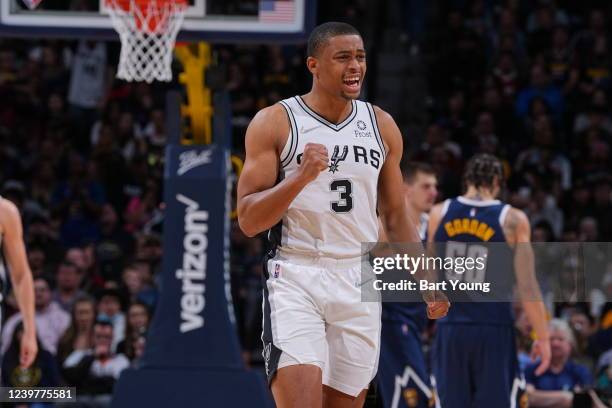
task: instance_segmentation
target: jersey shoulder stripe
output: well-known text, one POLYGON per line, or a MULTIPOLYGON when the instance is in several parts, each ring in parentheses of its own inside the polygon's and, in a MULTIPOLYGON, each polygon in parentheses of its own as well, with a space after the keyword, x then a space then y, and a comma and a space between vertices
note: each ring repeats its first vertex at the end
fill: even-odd
POLYGON ((289 105, 284 101, 279 101, 286 111, 290 124, 290 130, 289 139, 290 137, 289 145, 289 149, 285 157, 281 159, 281 165, 284 169, 291 161, 295 155, 296 151, 297 151, 299 138, 297 127, 297 123, 293 113, 289 105))
POLYGON ((374 131, 375 137, 383 156, 383 162, 386 157, 386 152, 376 117, 373 107, 370 103, 366 102, 366 104, 370 118, 374 131))

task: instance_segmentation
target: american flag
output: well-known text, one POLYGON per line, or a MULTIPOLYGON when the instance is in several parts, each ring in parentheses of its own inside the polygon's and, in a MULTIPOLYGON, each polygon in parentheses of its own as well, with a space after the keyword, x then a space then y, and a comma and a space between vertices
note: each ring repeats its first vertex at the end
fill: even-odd
POLYGON ((29 9, 33 9, 37 7, 42 1, 43 0, 23 0, 23 2, 29 9))
POLYGON ((292 22, 294 18, 295 6, 293 0, 278 0, 274 1, 270 0, 260 1, 259 14, 259 21, 264 22, 292 22))

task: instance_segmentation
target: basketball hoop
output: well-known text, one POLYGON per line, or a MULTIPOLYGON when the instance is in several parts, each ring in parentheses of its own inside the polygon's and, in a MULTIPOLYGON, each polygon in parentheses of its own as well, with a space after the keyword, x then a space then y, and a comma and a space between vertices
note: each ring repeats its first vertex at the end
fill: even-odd
POLYGON ((172 61, 172 53, 177 35, 182 23, 187 6, 187 0, 104 0, 114 28, 118 33, 122 44, 118 69, 117 77, 127 81, 145 81, 149 83, 155 80, 164 81, 170 81, 172 77, 171 65, 172 61))

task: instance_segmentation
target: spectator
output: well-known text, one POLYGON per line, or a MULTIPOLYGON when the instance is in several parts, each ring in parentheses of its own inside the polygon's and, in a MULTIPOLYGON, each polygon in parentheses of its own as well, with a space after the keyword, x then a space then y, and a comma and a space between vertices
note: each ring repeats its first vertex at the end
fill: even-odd
POLYGON ((88 256, 84 247, 80 247, 71 247, 66 251, 64 259, 65 262, 73 263, 75 265, 82 271, 87 275, 90 271, 92 267, 93 262, 88 256))
POLYGON ((30 367, 24 369, 20 364, 20 351, 21 337, 23 334, 23 325, 21 321, 15 328, 7 350, 2 359, 2 384, 6 387, 56 387, 61 385, 61 379, 59 369, 53 355, 44 349, 39 339, 37 337, 38 349, 38 353, 33 363, 30 367))
POLYGON ((527 114, 530 103, 533 98, 537 96, 544 98, 551 110, 557 122, 560 121, 564 108, 564 98, 559 88, 550 82, 549 76, 545 67, 541 65, 536 65, 531 68, 530 86, 519 92, 516 102, 516 112, 518 116, 522 118, 527 114))
POLYGON ((109 204, 102 206, 102 211, 100 217, 100 230, 101 236, 95 245, 96 258, 99 264, 101 274, 106 279, 118 281, 120 277, 117 272, 120 271, 126 260, 133 254, 135 245, 133 236, 124 231, 119 224, 119 219, 115 209, 109 204))
POLYGON ((551 74, 552 80, 555 85, 562 87, 567 79, 570 70, 571 60, 571 51, 569 43, 569 34, 567 28, 564 26, 558 26, 553 30, 552 37, 552 46, 546 53, 545 57, 548 68, 551 74))
POLYGON ((92 348, 93 332, 93 327, 96 316, 96 304, 94 299, 88 296, 84 296, 76 299, 72 306, 71 315, 71 323, 60 339, 58 347, 57 358, 60 363, 63 363, 66 358, 75 350, 86 350, 92 348))
POLYGON ((146 338, 145 334, 140 334, 132 338, 132 343, 131 347, 132 351, 132 355, 130 356, 131 366, 134 367, 138 367, 140 363, 140 360, 144 352, 146 343, 146 338))
POLYGON ((76 299, 85 295, 85 292, 80 289, 83 278, 83 271, 73 263, 65 261, 58 266, 56 277, 56 288, 53 292, 52 297, 53 301, 57 302, 66 312, 70 312, 76 299))
POLYGON ((157 298, 157 290, 147 281, 147 277, 137 265, 132 264, 124 268, 122 280, 123 285, 127 293, 128 298, 130 302, 141 302, 145 304, 150 308, 154 308, 157 298))
POLYGON ((117 288, 107 287, 99 293, 98 309, 97 318, 108 321, 113 325, 113 332, 112 347, 113 351, 116 350, 118 343, 122 341, 125 337, 126 321, 125 316, 121 310, 121 294, 117 288))
POLYGON ((128 309, 128 314, 125 339, 117 345, 117 352, 125 354, 132 361, 136 356, 136 350, 133 348, 135 340, 145 335, 149 326, 150 318, 150 312, 146 304, 139 302, 133 302, 128 309))
POLYGON ((533 146, 524 150, 518 154, 515 164, 515 170, 520 174, 525 175, 529 174, 529 177, 525 177, 533 187, 538 187, 540 182, 546 182, 550 187, 565 190, 569 190, 571 186, 571 182, 572 168, 570 160, 562 153, 556 150, 552 124, 548 117, 544 116, 540 116, 536 120, 534 124, 533 146))
POLYGON ((113 325, 109 320, 98 319, 94 325, 93 332, 93 348, 86 350, 75 350, 67 357, 63 364, 62 370, 64 377, 69 385, 75 387, 79 390, 77 398, 77 406, 101 408, 110 406, 114 384, 119 377, 121 371, 130 365, 129 360, 122 354, 115 354, 112 347, 113 335, 113 325))
POLYGON ((529 398, 530 406, 536 407, 571 407, 575 391, 580 391, 593 384, 592 376, 586 367, 574 363, 570 358, 572 350, 575 346, 574 336, 568 324, 564 320, 554 319, 550 322, 551 362, 550 368, 540 376, 535 376, 536 363, 527 367, 525 375, 528 385, 527 389, 529 398))
MULTIPOLYGON (((51 285, 47 278, 38 277, 34 279, 35 305, 35 317, 37 333, 44 349, 55 355, 57 350, 58 343, 61 336, 70 324, 70 315, 64 311, 58 303, 52 300, 51 285)), ((18 313, 9 318, 3 328, 2 339, 2 353, 6 352, 15 329, 22 319, 20 314, 18 313)))
POLYGON ((598 241, 598 224, 596 219, 592 217, 585 217, 580 221, 579 228, 579 240, 585 242, 594 242, 598 241))
POLYGON ((570 326, 574 333, 575 337, 575 343, 573 353, 574 361, 588 368, 591 372, 594 367, 594 363, 587 354, 588 352, 588 342, 590 337, 594 332, 596 327, 592 316, 590 315, 588 310, 576 310, 571 313, 569 321, 570 326))
POLYGON ((496 85, 502 96, 506 102, 513 101, 519 89, 520 81, 519 73, 513 53, 506 51, 500 55, 496 64, 493 68, 492 73, 496 85))
POLYGON ((33 277, 43 277, 51 275, 47 270, 48 263, 45 252, 42 245, 37 245, 39 244, 35 243, 27 246, 27 254, 28 262, 32 271, 33 277))

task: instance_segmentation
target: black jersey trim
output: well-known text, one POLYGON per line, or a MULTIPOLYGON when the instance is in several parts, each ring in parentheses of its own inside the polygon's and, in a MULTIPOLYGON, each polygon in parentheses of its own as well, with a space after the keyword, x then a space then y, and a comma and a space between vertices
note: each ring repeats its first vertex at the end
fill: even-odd
POLYGON ((369 115, 373 126, 376 140, 381 150, 383 157, 383 162, 386 158, 386 151, 384 145, 384 143, 381 136, 375 112, 372 105, 370 103, 366 103, 368 110, 369 115))
POLYGON ((305 112, 316 120, 330 128, 335 131, 340 131, 350 123, 357 115, 357 104, 353 99, 351 102, 351 106, 352 110, 348 117, 338 124, 335 124, 327 120, 320 115, 309 107, 302 98, 301 96, 296 96, 295 98, 299 105, 305 112))
POLYGON ((289 154, 288 159, 284 165, 282 166, 283 168, 290 164, 296 154, 299 142, 299 134, 297 126, 297 122, 294 115, 292 110, 286 104, 293 130, 294 140, 295 143, 292 145, 289 154))
POLYGON ((290 163, 292 156, 292 151, 294 151, 294 148, 297 149, 297 127, 295 123, 295 120, 292 113, 290 108, 286 102, 280 101, 281 106, 285 109, 290 125, 289 144, 290 142, 289 150, 284 158, 281 157, 280 162, 282 167, 286 167, 290 163))

